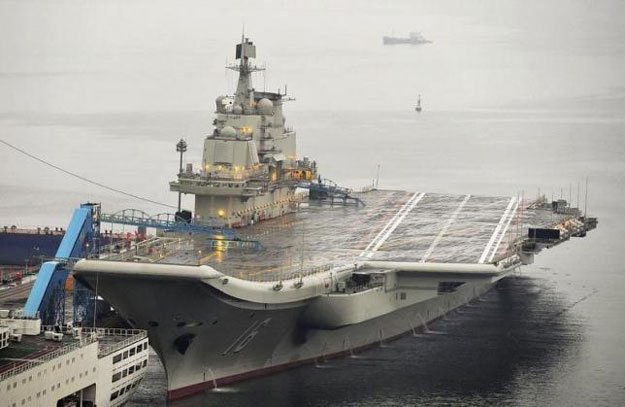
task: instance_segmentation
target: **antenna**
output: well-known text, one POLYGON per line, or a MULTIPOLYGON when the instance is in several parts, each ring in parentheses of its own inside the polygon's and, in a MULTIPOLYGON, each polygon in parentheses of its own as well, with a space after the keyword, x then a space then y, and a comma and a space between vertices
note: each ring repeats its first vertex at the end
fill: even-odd
POLYGON ((93 320, 93 327, 95 331, 96 325, 97 308, 98 294, 99 276, 99 272, 97 272, 96 275, 96 282, 94 299, 93 320))
POLYGON ((572 185, 573 184, 569 183, 569 201, 568 206, 571 207, 572 207, 572 185))
POLYGON ((377 168, 377 172, 375 184, 375 189, 377 189, 379 184, 380 170, 381 164, 378 163, 377 168))
POLYGON ((588 177, 586 177, 585 195, 584 215, 584 218, 588 217, 587 216, 587 210, 588 192, 588 177))

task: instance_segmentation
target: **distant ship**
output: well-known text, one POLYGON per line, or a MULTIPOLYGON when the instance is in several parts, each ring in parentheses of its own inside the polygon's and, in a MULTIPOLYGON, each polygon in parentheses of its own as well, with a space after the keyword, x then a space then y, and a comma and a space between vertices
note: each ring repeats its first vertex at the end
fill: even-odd
POLYGON ((5 226, 0 229, 0 265, 33 265, 38 263, 41 257, 52 257, 56 251, 65 233, 63 229, 56 228, 54 231, 49 228, 24 229, 13 226, 9 227, 5 226))
POLYGON ((417 112, 421 112, 422 110, 421 103, 421 99, 420 94, 418 97, 417 104, 415 108, 415 109, 417 112))
POLYGON ((417 45, 430 43, 433 42, 424 38, 422 34, 418 32, 411 32, 408 37, 383 36, 383 44, 386 45, 406 44, 417 45))
POLYGON ((256 56, 256 46, 246 38, 236 47, 239 79, 235 95, 216 99, 215 130, 204 139, 202 166, 195 172, 191 166, 169 185, 172 191, 195 195, 195 212, 192 222, 218 220, 236 229, 237 239, 222 233, 214 237, 166 234, 119 253, 101 253, 99 259, 81 259, 74 265, 73 276, 114 306, 118 313, 134 328, 145 329, 166 370, 168 398, 173 399, 258 376, 270 374, 305 363, 321 363, 330 358, 355 353, 404 335, 427 329, 427 324, 488 291, 496 283, 530 262, 542 248, 554 246, 596 227, 596 220, 565 204, 554 207, 543 198, 530 206, 524 199, 371 189, 353 196, 348 189, 323 183, 313 160, 297 158, 294 131, 284 126, 283 94, 254 91, 250 74, 259 69, 248 60, 256 56), (308 201, 294 189, 309 186, 308 201), (257 240, 261 245, 249 249, 242 243, 257 240), (324 207, 314 200, 324 200, 335 208, 324 207))

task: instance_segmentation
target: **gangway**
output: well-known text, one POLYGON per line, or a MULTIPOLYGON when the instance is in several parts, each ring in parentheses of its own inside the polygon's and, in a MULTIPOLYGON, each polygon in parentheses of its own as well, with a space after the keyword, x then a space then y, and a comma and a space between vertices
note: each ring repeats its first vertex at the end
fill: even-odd
MULTIPOLYGON (((64 322, 65 306, 65 284, 70 272, 71 263, 77 258, 96 256, 99 250, 100 222, 100 205, 88 203, 82 205, 74 211, 71 221, 55 255, 55 259, 42 264, 36 280, 31 290, 24 309, 24 315, 32 317, 39 316, 45 325, 59 325, 64 322)), ((76 319, 76 312, 81 309, 82 319, 91 317, 89 313, 91 308, 88 303, 93 298, 78 287, 74 288, 74 319, 76 319)))
POLYGON ((337 205, 346 206, 365 206, 365 203, 359 198, 351 195, 351 189, 339 186, 334 181, 327 179, 320 179, 316 182, 302 182, 298 183, 297 187, 309 190, 309 201, 316 201, 322 204, 328 204, 331 206, 337 205))
POLYGON ((217 220, 211 220, 207 222, 201 222, 195 219, 184 219, 171 213, 162 213, 152 216, 143 211, 136 209, 125 209, 112 214, 101 214, 101 221, 107 223, 159 229, 172 232, 201 234, 206 236, 210 240, 215 241, 215 245, 227 243, 232 247, 262 249, 261 243, 256 240, 248 240, 241 238, 234 228, 227 227, 217 220))
POLYGON ((162 213, 152 216, 143 211, 136 209, 125 209, 112 214, 101 214, 101 221, 105 223, 128 225, 142 227, 160 229, 177 232, 188 233, 199 233, 214 237, 230 239, 234 239, 236 235, 236 231, 215 221, 207 222, 202 222, 192 219, 188 221, 169 213, 162 213))

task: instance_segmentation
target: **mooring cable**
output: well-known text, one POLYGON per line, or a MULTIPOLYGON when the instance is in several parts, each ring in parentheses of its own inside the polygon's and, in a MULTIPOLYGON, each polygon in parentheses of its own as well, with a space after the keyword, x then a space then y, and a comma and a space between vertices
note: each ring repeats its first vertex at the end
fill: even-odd
POLYGON ((36 156, 0 138, 0 142, 10 148, 32 159, 66 174, 86 182, 104 189, 136 199, 162 206, 170 208, 177 209, 177 207, 147 198, 111 187, 96 181, 92 180, 63 168, 36 156))

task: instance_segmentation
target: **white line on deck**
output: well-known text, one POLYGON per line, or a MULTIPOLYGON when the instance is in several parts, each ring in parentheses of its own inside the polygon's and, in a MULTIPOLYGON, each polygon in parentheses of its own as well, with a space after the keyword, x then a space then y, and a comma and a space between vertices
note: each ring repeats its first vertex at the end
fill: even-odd
POLYGON ((502 240, 505 235, 508 228, 517 210, 519 203, 519 201, 517 200, 514 208, 511 212, 505 227, 501 233, 496 245, 495 245, 491 255, 488 261, 491 263, 496 253, 502 240))
POLYGON ((440 241, 447 230, 456 219, 460 212, 468 201, 471 195, 466 195, 464 199, 456 209, 449 219, 447 221, 434 240, 422 258, 420 262, 423 263, 427 260, 434 250, 440 241))
POLYGON ((503 225, 506 220, 507 216, 511 209, 516 199, 515 197, 512 197, 498 224, 494 231, 485 248, 478 262, 483 264, 491 248, 494 243, 497 236, 503 225))
POLYGON ((415 193, 402 207, 368 245, 360 255, 360 257, 366 257, 370 258, 388 238, 396 228, 404 219, 407 215, 425 195, 425 193, 415 193))

